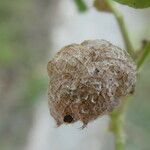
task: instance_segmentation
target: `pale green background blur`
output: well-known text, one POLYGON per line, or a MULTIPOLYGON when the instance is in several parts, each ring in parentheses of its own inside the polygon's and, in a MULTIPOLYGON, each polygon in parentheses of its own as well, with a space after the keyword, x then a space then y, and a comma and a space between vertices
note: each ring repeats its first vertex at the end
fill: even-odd
POLYGON ((48 37, 49 31, 49 24, 46 17, 48 15, 46 11, 49 9, 50 1, 46 0, 9 0, 0 0, 0 149, 3 150, 16 150, 20 150, 22 145, 25 144, 28 131, 32 123, 32 115, 33 105, 38 102, 38 98, 42 93, 46 94, 47 88, 46 69, 46 65, 44 68, 40 68, 42 63, 47 63, 45 59, 48 52, 49 41, 48 37), (45 74, 45 76, 42 75, 45 74))
MULTIPOLYGON (((47 93, 48 79, 46 67, 48 61, 54 54, 57 49, 66 44, 68 44, 84 40, 80 37, 88 38, 98 38, 98 35, 94 35, 97 31, 98 27, 105 29, 105 25, 101 25, 100 21, 96 27, 97 22, 93 22, 90 10, 89 9, 89 14, 79 14, 73 2, 66 0, 0 0, 0 150, 29 150, 28 145, 32 144, 32 138, 29 140, 31 130, 34 129, 35 125, 34 119, 36 111, 36 107, 40 107, 42 100, 47 106, 47 93), (94 32, 90 31, 90 26, 87 30, 83 29, 88 23, 86 22, 91 22, 95 30, 94 32), (67 20, 62 17, 62 13, 67 17, 69 13, 74 14, 67 20), (53 34, 54 26, 56 32, 53 34), (88 35, 87 31, 89 31, 91 36, 88 35), (70 25, 73 21, 74 26, 70 25), (66 30, 70 30, 70 32, 66 32, 66 30), (81 19, 86 17, 86 20, 81 19), (85 36, 80 36, 80 33, 85 36), (76 32, 79 34, 74 34, 76 32)), ((127 144, 127 150, 150 150, 150 72, 150 55, 138 74, 138 80, 135 95, 132 101, 130 102, 125 124, 127 144)), ((134 19, 134 14, 130 13, 130 8, 125 8, 123 13, 127 12, 126 20, 135 47, 138 48, 141 44, 140 40, 150 37, 150 9, 147 9, 145 12, 141 11, 140 22, 138 22, 138 15, 135 15, 135 22, 134 19), (131 31, 135 27, 139 26, 142 28, 131 31)), ((108 18, 108 24, 106 23, 106 31, 102 34, 98 33, 102 39, 106 37, 105 32, 111 32, 113 33, 107 33, 109 39, 117 43, 117 40, 114 40, 115 36, 119 39, 121 37, 118 30, 116 33, 116 27, 113 32, 113 28, 116 24, 112 23, 112 29, 110 29, 111 25, 108 18), (107 25, 110 30, 107 30, 107 25), (113 36, 111 34, 118 34, 113 36)), ((60 150, 51 146, 48 149, 44 148, 45 143, 38 149, 60 150)), ((53 136, 53 145, 60 145, 56 140, 58 136, 53 136)), ((93 10, 95 14, 99 17, 99 13, 93 10)), ((46 111, 48 118, 50 113, 46 111)), ((102 19, 107 20, 104 15, 102 19)), ((121 46, 124 44, 119 40, 121 46)), ((69 148, 63 149, 62 150, 69 150, 69 148)), ((72 141, 74 136, 71 136, 72 141)), ((56 134, 54 130, 53 135, 56 134)), ((93 150, 99 149, 98 147, 93 150)), ((78 129, 76 132, 80 132, 78 129)), ((39 134, 33 136, 39 136, 39 134)), ((63 128, 61 132, 63 133, 63 128)))

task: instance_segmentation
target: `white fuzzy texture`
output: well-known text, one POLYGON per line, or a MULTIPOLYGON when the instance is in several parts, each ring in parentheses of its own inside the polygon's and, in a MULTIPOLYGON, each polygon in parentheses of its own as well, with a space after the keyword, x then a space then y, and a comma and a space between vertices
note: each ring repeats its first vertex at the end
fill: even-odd
POLYGON ((51 113, 59 124, 63 123, 63 119, 66 114, 72 114, 74 121, 81 120, 85 124, 101 115, 106 114, 110 112, 120 104, 120 99, 125 96, 133 92, 134 90, 136 79, 136 67, 133 61, 129 55, 126 51, 121 49, 105 40, 87 40, 80 44, 72 44, 65 47, 60 50, 52 61, 49 62, 48 66, 48 70, 50 78, 49 93, 49 102, 51 113))

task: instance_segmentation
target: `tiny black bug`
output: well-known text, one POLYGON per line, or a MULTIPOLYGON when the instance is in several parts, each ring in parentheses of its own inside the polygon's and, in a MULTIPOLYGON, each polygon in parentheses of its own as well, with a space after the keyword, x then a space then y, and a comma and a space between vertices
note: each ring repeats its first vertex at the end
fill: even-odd
POLYGON ((64 117, 63 121, 67 123, 71 123, 73 121, 73 117, 71 115, 68 115, 64 116, 64 117))

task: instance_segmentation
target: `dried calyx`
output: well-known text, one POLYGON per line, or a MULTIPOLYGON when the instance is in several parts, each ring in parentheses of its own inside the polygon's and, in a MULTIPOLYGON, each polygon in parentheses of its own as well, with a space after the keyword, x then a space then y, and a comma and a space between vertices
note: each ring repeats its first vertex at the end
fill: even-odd
POLYGON ((84 125, 93 120, 105 114, 109 113, 119 106, 121 102, 121 98, 130 94, 133 93, 135 85, 136 79, 136 68, 135 64, 132 59, 126 51, 119 48, 104 40, 87 40, 80 44, 72 44, 65 47, 60 50, 53 59, 49 62, 47 67, 50 80, 49 85, 48 95, 49 99, 49 104, 50 112, 56 121, 58 125, 65 123, 73 123, 77 121, 82 121, 84 125))

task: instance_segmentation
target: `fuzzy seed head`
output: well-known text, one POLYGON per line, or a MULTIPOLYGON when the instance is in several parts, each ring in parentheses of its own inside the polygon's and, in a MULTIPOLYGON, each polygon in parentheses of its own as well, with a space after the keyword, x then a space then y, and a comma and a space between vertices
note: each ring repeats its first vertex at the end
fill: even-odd
POLYGON ((73 123, 77 121, 82 121, 84 125, 102 115, 107 114, 113 111, 121 102, 121 98, 130 94, 133 93, 135 85, 136 79, 136 67, 132 59, 126 51, 119 48, 113 45, 105 40, 87 40, 80 44, 72 44, 65 47, 60 50, 53 59, 49 62, 47 67, 50 80, 49 85, 48 93, 50 113, 56 121, 58 126, 64 123, 73 123))

